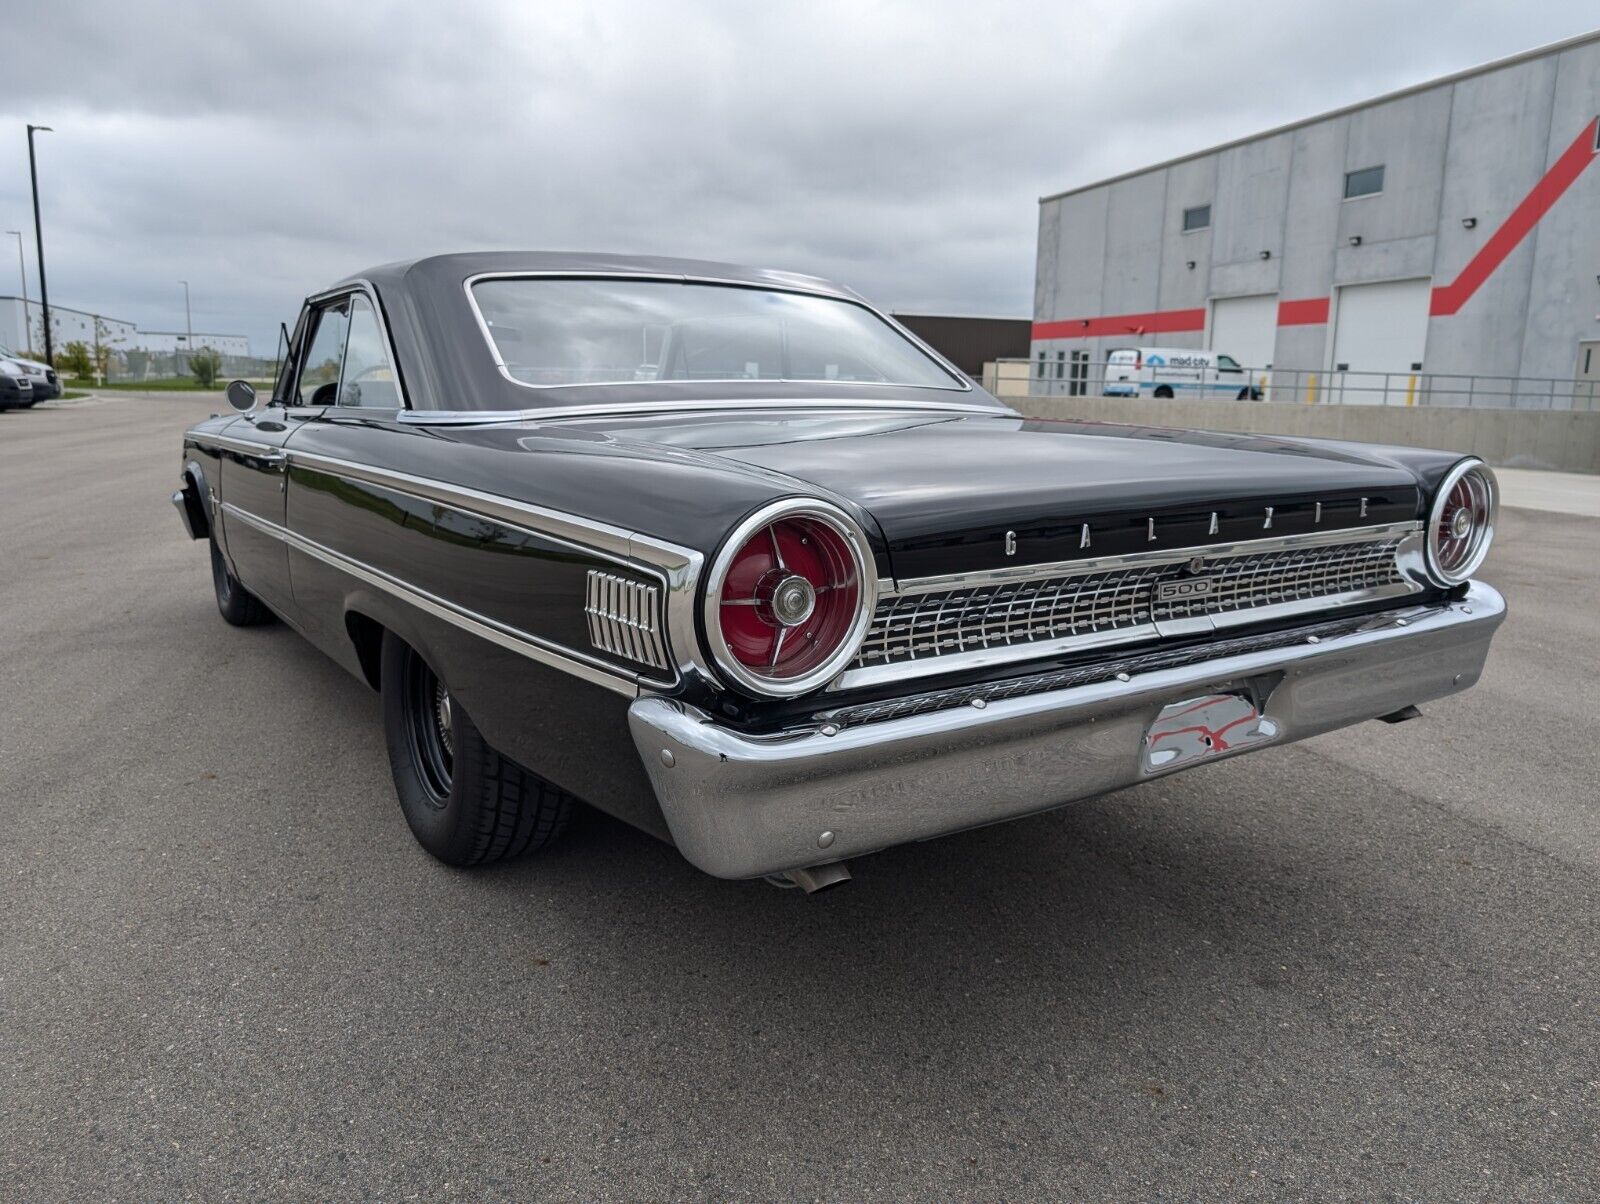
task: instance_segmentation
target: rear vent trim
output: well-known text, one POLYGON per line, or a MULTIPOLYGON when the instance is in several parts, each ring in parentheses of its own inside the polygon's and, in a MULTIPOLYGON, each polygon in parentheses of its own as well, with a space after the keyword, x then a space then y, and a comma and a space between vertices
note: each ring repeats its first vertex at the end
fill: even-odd
POLYGON ((669 669, 662 633, 658 587, 600 570, 588 570, 585 611, 591 644, 598 650, 619 658, 658 669, 669 669))

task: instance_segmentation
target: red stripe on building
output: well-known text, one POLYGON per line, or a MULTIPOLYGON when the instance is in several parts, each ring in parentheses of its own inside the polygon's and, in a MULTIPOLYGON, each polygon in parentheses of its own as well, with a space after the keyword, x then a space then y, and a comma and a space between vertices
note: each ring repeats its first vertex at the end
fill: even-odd
POLYGON ((1452 283, 1433 288, 1429 316, 1448 316, 1457 313, 1484 282, 1503 262, 1597 155, 1596 137, 1600 122, 1598 118, 1590 122, 1517 207, 1495 231, 1452 283))
POLYGON ((1278 308, 1277 325, 1282 326, 1324 324, 1328 321, 1330 308, 1329 297, 1280 301, 1278 308))
POLYGON ((1033 340, 1062 339, 1204 331, 1206 321, 1206 308, 1099 317, 1068 319, 1035 323, 1032 330, 1033 340))

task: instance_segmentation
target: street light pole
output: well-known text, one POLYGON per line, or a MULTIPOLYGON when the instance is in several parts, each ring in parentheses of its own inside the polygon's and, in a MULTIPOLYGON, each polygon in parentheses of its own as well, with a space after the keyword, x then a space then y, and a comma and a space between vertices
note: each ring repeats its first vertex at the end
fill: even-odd
POLYGON ((27 354, 31 357, 33 353, 31 338, 31 327, 28 311, 29 305, 26 284, 26 274, 22 231, 6 231, 17 238, 19 261, 19 277, 21 281, 23 308, 23 324, 27 354))
POLYGON ((191 318, 189 282, 185 280, 178 282, 184 286, 185 296, 186 328, 186 337, 185 344, 188 355, 192 358, 193 354, 192 317, 191 318))
POLYGON ((33 203, 35 220, 37 256, 40 281, 45 361, 53 367, 53 347, 43 246, 34 144, 34 133, 39 132, 53 132, 51 128, 29 124, 27 130, 33 203))

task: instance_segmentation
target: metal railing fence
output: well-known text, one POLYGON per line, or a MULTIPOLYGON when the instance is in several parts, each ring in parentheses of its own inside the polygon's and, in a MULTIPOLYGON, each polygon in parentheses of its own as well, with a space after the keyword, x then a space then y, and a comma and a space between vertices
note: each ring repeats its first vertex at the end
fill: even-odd
MULTIPOLYGON (((193 359, 203 351, 158 352, 118 349, 108 355, 101 355, 98 367, 91 351, 86 361, 89 371, 79 371, 84 365, 71 363, 67 356, 57 354, 57 370, 65 378, 124 385, 193 378, 193 359)), ((241 378, 254 380, 271 379, 276 375, 276 361, 271 358, 218 354, 219 364, 216 374, 219 389, 230 379, 241 378)))
POLYGON ((1242 399, 1284 404, 1308 404, 1511 408, 1600 411, 1600 380, 1417 372, 1389 373, 1265 367, 1226 371, 1210 368, 1169 369, 1154 379, 1132 372, 1133 382, 1108 381, 1108 374, 1128 373, 1128 365, 1081 359, 1016 359, 1001 359, 986 368, 983 385, 991 391, 1011 396, 1057 397, 1126 395, 1136 387, 1138 396, 1151 397, 1160 388, 1179 398, 1222 400, 1242 399))

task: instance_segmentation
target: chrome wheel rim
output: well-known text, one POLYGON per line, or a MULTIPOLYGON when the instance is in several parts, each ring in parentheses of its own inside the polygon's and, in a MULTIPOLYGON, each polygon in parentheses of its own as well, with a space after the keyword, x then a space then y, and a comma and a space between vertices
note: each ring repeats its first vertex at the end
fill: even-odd
POLYGON ((434 806, 442 807, 448 803, 452 786, 455 737, 454 708, 449 692, 420 658, 412 655, 407 666, 405 689, 407 702, 407 731, 410 750, 426 795, 434 806))
POLYGON ((434 705, 435 721, 445 754, 453 758, 454 747, 453 728, 453 711, 450 695, 441 682, 436 681, 434 705))

